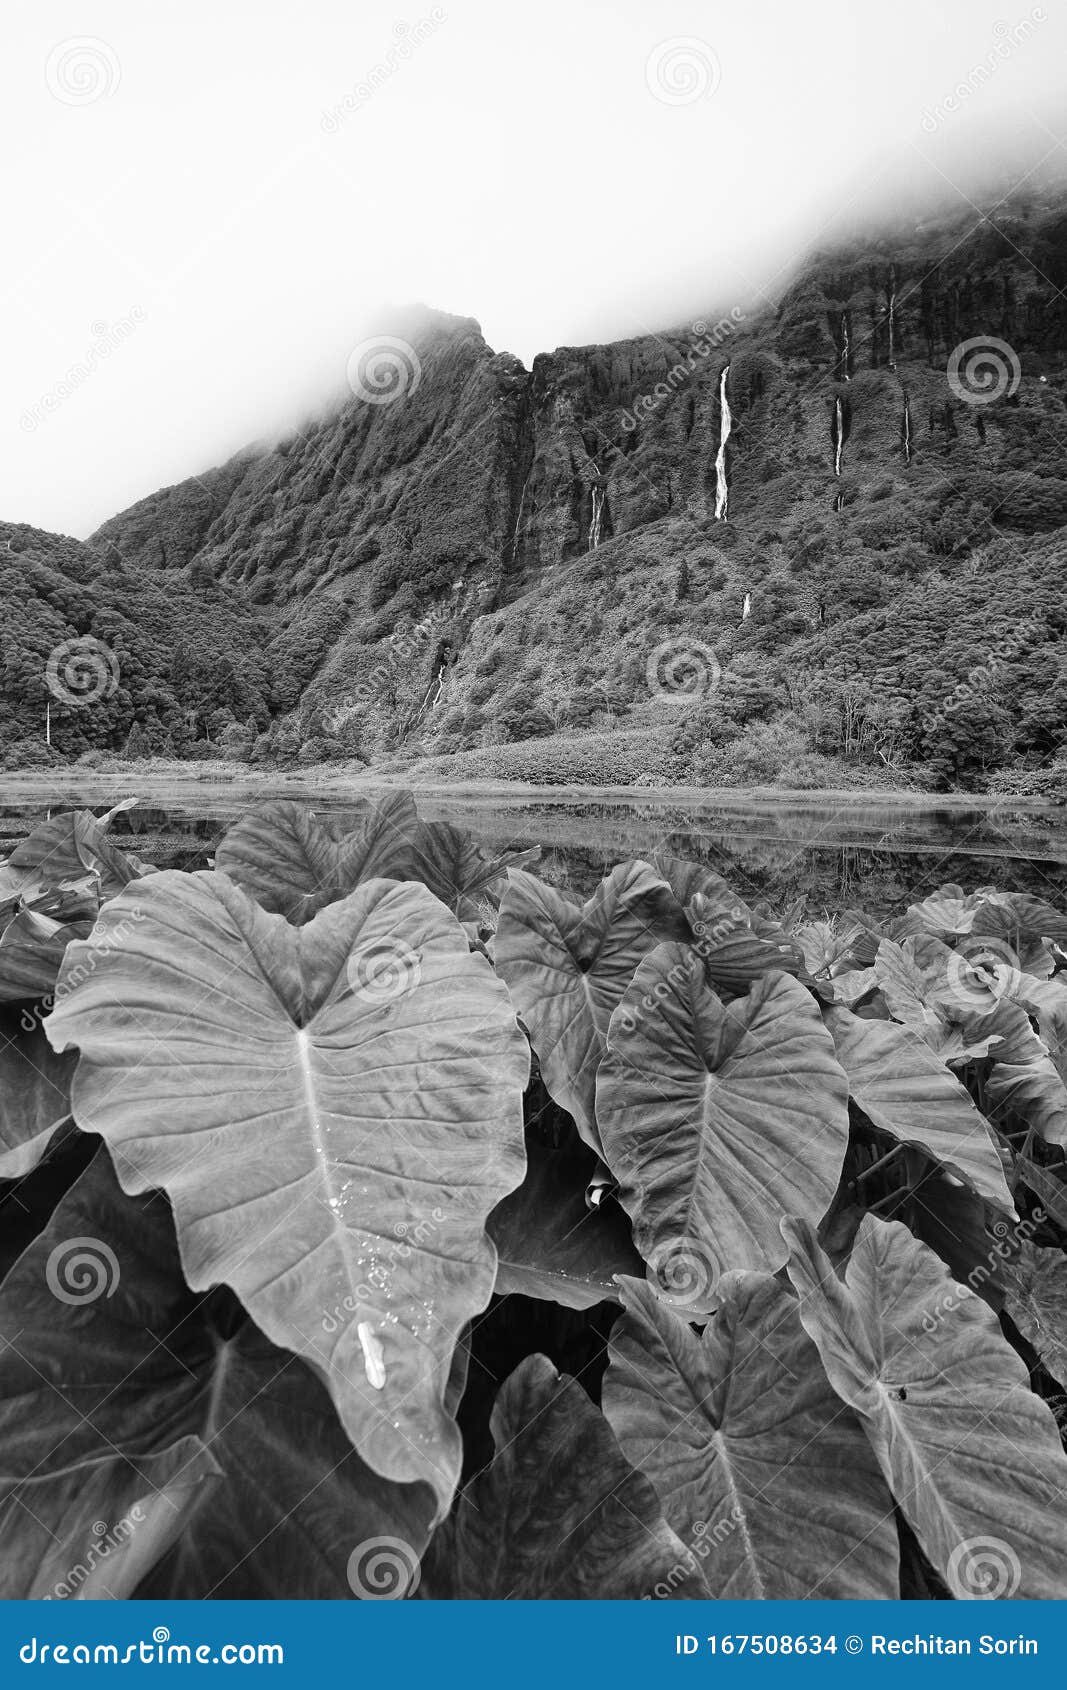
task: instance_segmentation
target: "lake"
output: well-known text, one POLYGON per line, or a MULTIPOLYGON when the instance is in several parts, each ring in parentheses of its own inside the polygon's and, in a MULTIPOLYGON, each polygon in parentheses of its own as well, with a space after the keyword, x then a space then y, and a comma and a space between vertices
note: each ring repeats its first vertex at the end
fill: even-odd
MULTIPOLYGON (((804 895, 812 914, 857 905, 882 918, 904 908, 912 895, 951 880, 970 890, 982 886, 1033 892, 1067 908, 1067 811, 1031 801, 973 802, 957 799, 867 798, 861 794, 627 793, 518 788, 476 789, 416 789, 420 814, 467 828, 494 849, 540 846, 542 877, 586 894, 599 877, 621 859, 664 851, 712 864, 748 901, 792 902, 804 895)), ((322 790, 289 778, 253 786, 180 780, 157 787, 90 778, 45 784, 9 777, 0 786, 0 851, 6 852, 36 820, 60 808, 87 807, 101 812, 134 790, 141 801, 113 822, 114 835, 159 867, 206 867, 226 826, 251 805, 273 795, 301 799, 324 813, 351 814, 373 786, 336 783, 322 790)))

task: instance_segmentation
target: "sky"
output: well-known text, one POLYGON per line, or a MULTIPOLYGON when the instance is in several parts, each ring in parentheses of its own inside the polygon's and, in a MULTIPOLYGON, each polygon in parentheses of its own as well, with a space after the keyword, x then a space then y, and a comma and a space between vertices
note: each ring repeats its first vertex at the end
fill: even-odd
POLYGON ((728 6, 697 0, 542 0, 519 7, 504 0, 180 0, 6 0, 0 22, 5 407, 0 422, 0 518, 84 537, 116 510, 318 410, 340 388, 351 349, 413 301, 478 319, 489 343, 529 361, 558 345, 610 340, 778 298, 800 256, 852 216, 889 216, 926 196, 969 203, 991 171, 1008 187, 1031 172, 1067 170, 1067 6, 1008 0, 735 0, 728 6))

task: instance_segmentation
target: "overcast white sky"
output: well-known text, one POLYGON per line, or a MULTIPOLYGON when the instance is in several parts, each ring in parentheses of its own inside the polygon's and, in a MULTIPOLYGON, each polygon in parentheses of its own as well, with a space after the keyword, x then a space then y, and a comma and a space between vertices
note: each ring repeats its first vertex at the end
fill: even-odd
POLYGON ((939 192, 980 163, 1067 168, 1063 93, 1067 6, 1013 0, 741 0, 604 0, 443 0, 439 7, 414 0, 6 0, 0 25, 0 141, 3 159, 5 402, 0 430, 0 516, 82 536, 122 506, 271 432, 340 384, 348 352, 383 305, 421 301, 480 320, 489 343, 530 361, 538 350, 635 333, 778 288, 786 266, 844 206, 891 209, 903 189, 939 192))

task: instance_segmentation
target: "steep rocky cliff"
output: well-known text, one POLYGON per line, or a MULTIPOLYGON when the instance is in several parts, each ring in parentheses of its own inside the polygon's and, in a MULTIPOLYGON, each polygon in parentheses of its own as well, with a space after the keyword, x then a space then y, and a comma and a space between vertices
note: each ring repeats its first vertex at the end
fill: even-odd
POLYGON ((219 469, 156 494, 105 523, 89 544, 100 562, 216 583, 268 628, 266 707, 301 739, 330 747, 344 728, 370 757, 398 747, 442 752, 631 719, 652 707, 647 660, 663 642, 692 640, 740 675, 759 669, 786 687, 794 646, 808 667, 833 668, 869 620, 928 580, 938 588, 995 570, 1001 623, 1024 611, 1033 580, 1046 581, 1067 511, 1067 199, 1033 196, 979 219, 971 212, 811 255, 773 309, 717 310, 676 330, 606 346, 560 349, 524 366, 487 346, 475 321, 422 311, 392 325, 395 396, 372 403, 360 370, 344 403, 272 446, 250 449, 219 469), (993 336, 992 364, 956 349, 993 336))

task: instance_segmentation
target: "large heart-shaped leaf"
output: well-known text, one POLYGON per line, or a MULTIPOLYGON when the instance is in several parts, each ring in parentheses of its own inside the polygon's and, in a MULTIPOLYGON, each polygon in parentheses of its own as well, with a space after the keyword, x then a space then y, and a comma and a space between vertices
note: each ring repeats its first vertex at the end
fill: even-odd
POLYGON ((807 1223, 786 1221, 782 1229, 791 1246, 789 1273, 799 1294, 801 1319, 819 1349, 830 1383, 860 1417, 887 1481, 927 1556, 957 1596, 997 1596, 1033 1599, 1062 1597, 1067 1585, 1067 1464, 1052 1415, 1031 1389, 1023 1363, 1002 1337, 996 1318, 984 1302, 955 1285, 940 1260, 903 1226, 866 1216, 858 1231, 844 1282, 837 1277, 807 1223))
POLYGON ((825 1011, 825 1021, 832 1035, 837 1057, 847 1076, 850 1094, 874 1125, 902 1143, 913 1144, 964 1180, 977 1194, 1011 1215, 1015 1212, 998 1150, 985 1120, 962 1085, 921 1038, 907 1028, 889 1022, 861 1019, 842 1007, 825 1011))
POLYGON ((318 912, 372 878, 408 878, 419 819, 410 793, 397 791, 364 808, 357 827, 347 831, 343 819, 328 815, 320 817, 303 804, 287 800, 271 801, 256 807, 231 827, 216 850, 215 867, 245 889, 267 911, 284 914, 293 924, 304 925, 318 912))
POLYGON ((603 1391, 604 1409, 624 1453, 655 1484, 669 1522, 685 1543, 695 1543, 711 1594, 718 1599, 896 1598, 899 1592, 894 1506, 862 1430, 829 1386, 816 1348, 801 1326, 796 1300, 785 1286, 769 1276, 731 1273, 722 1280, 720 1308, 701 1336, 657 1299, 645 1283, 623 1282, 624 1317, 614 1327, 603 1391))
POLYGON ((16 887, 36 884, 54 888, 84 886, 91 881, 99 899, 107 899, 115 895, 142 872, 141 868, 115 845, 103 826, 88 810, 59 813, 36 826, 16 846, 0 871, 0 898, 16 887))
POLYGON ((454 1514, 435 1535, 424 1563, 419 1597, 434 1599, 577 1599, 702 1598, 707 1595, 693 1556, 670 1529, 652 1486, 622 1456, 608 1423, 575 1380, 559 1376, 544 1355, 528 1357, 504 1384, 493 1409, 492 1428, 497 1454, 491 1465, 457 1500, 454 1514))
POLYGON ((541 855, 539 847, 493 854, 469 833, 442 821, 425 821, 420 819, 413 843, 408 877, 421 881, 462 920, 477 920, 484 902, 496 902, 509 869, 522 867, 535 861, 541 855))
POLYGON ((764 976, 745 997, 725 1007, 707 983, 698 957, 684 945, 667 944, 646 957, 612 1019, 597 1088, 597 1111, 606 1159, 619 1184, 621 1201, 633 1220, 635 1242, 666 1295, 699 1313, 715 1306, 715 1280, 725 1268, 777 1269, 786 1259, 778 1224, 784 1215, 802 1214, 818 1222, 836 1190, 848 1138, 847 1085, 816 1004, 802 985, 784 974, 764 976))
POLYGON ((396 1480, 428 1479, 446 1506, 458 1479, 461 1440, 443 1401, 458 1333, 491 1296, 497 1262, 484 1219, 523 1174, 522 1099, 530 1058, 505 990, 482 957, 472 956, 456 919, 421 885, 372 881, 299 928, 263 910, 223 875, 165 873, 139 884, 140 919, 124 944, 107 942, 125 918, 128 893, 105 906, 92 943, 102 952, 95 970, 69 995, 62 983, 78 966, 80 945, 70 947, 47 1031, 56 1049, 76 1044, 82 1052, 72 1094, 77 1124, 108 1139, 126 1191, 165 1188, 174 1203, 186 1276, 193 1289, 229 1284, 271 1339, 303 1355, 323 1374, 350 1437, 373 1468, 396 1480))
POLYGON ((0 1179, 19 1179, 39 1163, 57 1126, 69 1114, 70 1084, 76 1061, 72 1055, 58 1055, 50 1045, 38 1021, 34 1020, 27 1030, 8 1013, 0 1021, 0 1179))
POLYGON ((1020 1064, 996 1062, 986 1080, 986 1100, 993 1119, 1004 1131, 1031 1130, 1045 1142, 1067 1148, 1067 1088, 1052 1058, 1046 1056, 1042 1060, 1020 1064))
POLYGON ((183 1282, 170 1210, 159 1195, 128 1199, 119 1189, 103 1148, 8 1275, 0 1300, 0 1516, 5 1534, 3 1596, 125 1596, 137 1593, 180 1598, 333 1598, 350 1596, 349 1557, 364 1541, 385 1535, 411 1545, 414 1561, 426 1540, 435 1502, 428 1486, 391 1484, 368 1469, 345 1438, 325 1391, 303 1363, 268 1342, 225 1290, 197 1300, 183 1282))
POLYGON ((688 933, 685 918, 671 891, 647 863, 635 862, 616 868, 583 906, 522 870, 512 870, 502 899, 495 943, 495 962, 528 1029, 546 1086, 553 1098, 573 1116, 584 1139, 600 1154, 601 1148, 595 1117, 596 1072, 603 1055, 608 1024, 642 957, 664 938, 688 933))

